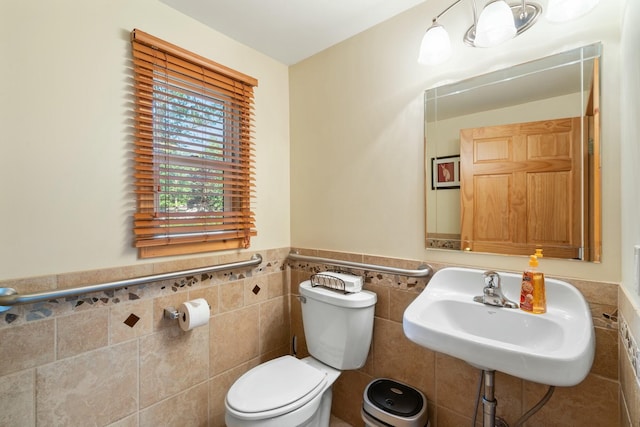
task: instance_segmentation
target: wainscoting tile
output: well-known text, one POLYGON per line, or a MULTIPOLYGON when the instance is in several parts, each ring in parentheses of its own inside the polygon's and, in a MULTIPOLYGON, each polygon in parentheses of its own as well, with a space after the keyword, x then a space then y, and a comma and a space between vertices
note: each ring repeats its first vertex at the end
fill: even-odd
POLYGON ((56 289, 57 285, 57 275, 50 275, 48 276, 28 277, 28 278, 5 280, 0 281, 0 287, 6 287, 15 289, 19 293, 21 294, 37 292, 48 291, 56 289))
MULTIPOLYGON (((511 425, 515 425, 516 422, 528 408, 522 408, 523 396, 523 380, 513 376, 497 371, 495 373, 495 398, 498 402, 497 409, 497 415, 504 419, 511 425)), ((483 413, 482 402, 480 402, 477 419, 481 420, 483 413)), ((475 372, 480 373, 479 369, 475 372)), ((479 375, 475 378, 480 378, 479 375)))
POLYGON ((137 393, 138 372, 137 353, 137 343, 133 341, 97 350, 40 367, 36 370, 37 402, 37 423, 38 427, 105 425, 133 413, 138 408, 137 393))
POLYGON ((289 331, 290 327, 289 319, 288 298, 282 297, 277 297, 260 304, 260 354, 277 350, 279 348, 288 346, 289 341, 289 331))
POLYGON ((419 294, 414 292, 410 292, 398 290, 392 290, 390 293, 390 320, 402 323, 403 319, 404 311, 419 294))
POLYGON ((145 409, 140 412, 140 427, 173 426, 208 426, 208 390, 207 381, 193 387, 183 392, 145 409))
POLYGON ((34 370, 27 370, 3 377, 0 383, 0 425, 5 426, 35 426, 35 374, 34 370))
POLYGON ((359 371, 344 371, 333 386, 333 396, 332 411, 340 417, 344 421, 351 425, 356 426, 362 425, 361 412, 360 412, 363 399, 363 394, 366 387, 374 378, 359 371))
POLYGON ((107 427, 139 427, 138 419, 138 415, 137 413, 130 416, 124 418, 106 426, 107 427))
MULTIPOLYGON (((621 400, 621 407, 626 411, 622 413, 623 419, 629 421, 633 425, 637 426, 640 425, 640 390, 636 377, 636 373, 627 352, 627 347, 628 343, 625 341, 624 337, 620 336, 620 359, 619 363, 620 375, 620 382, 622 395, 621 400)), ((624 329, 626 330, 626 325, 624 329)))
POLYGON ((480 371, 462 360, 438 353, 436 355, 436 367, 437 377, 436 394, 439 407, 445 407, 462 415, 471 418, 477 394, 477 387, 480 371))
POLYGON ((377 294, 377 299, 375 307, 375 316, 384 319, 390 319, 390 293, 393 292, 388 286, 384 286, 377 284, 365 283, 364 288, 365 289, 373 292, 377 294))
POLYGON ((268 297, 268 280, 266 276, 255 277, 257 278, 244 279, 244 305, 246 306, 267 301, 268 297))
POLYGON ((0 329, 0 343, 4 343, 0 348, 0 375, 4 375, 21 370, 36 367, 55 360, 55 343, 54 336, 55 320, 50 320, 36 321, 10 328, 0 329))
POLYGON ((582 293, 589 303, 596 303, 611 306, 615 309, 618 304, 618 285, 613 283, 595 282, 573 279, 568 279, 560 278, 574 285, 582 293))
POLYGON ((168 328, 154 334, 140 338, 140 407, 145 408, 159 401, 208 379, 209 347, 208 342, 209 330, 208 325, 202 326, 189 331, 182 331, 176 323, 174 327, 168 328))
POLYGON ((237 366, 259 356, 259 306, 255 305, 227 313, 222 313, 211 318, 210 325, 210 337, 209 341, 210 349, 210 377, 237 366))
POLYGON ((281 296, 287 295, 288 291, 287 283, 288 283, 287 277, 288 275, 286 271, 280 271, 275 273, 270 274, 267 276, 268 298, 273 298, 281 296))
POLYGON ((408 384, 419 389, 428 396, 435 396, 436 373, 435 368, 435 353, 409 341, 404 335, 401 323, 379 319, 375 319, 373 345, 373 359, 374 366, 373 373, 375 377, 382 377, 391 378, 408 384))
MULTIPOLYGON (((471 421, 471 416, 467 417, 463 416, 444 407, 440 406, 437 409, 437 413, 436 417, 437 423, 434 424, 438 427, 453 427, 468 426, 471 421)), ((482 426, 482 418, 480 418, 480 423, 476 422, 476 426, 482 426)))
POLYGON ((606 329, 595 327, 596 349, 595 356, 591 371, 591 373, 603 376, 613 380, 618 380, 618 331, 614 329, 606 329))
MULTIPOLYGON (((554 394, 547 404, 526 423, 526 427, 542 426, 549 427, 584 426, 619 427, 618 401, 619 387, 618 382, 589 374, 583 382, 573 387, 556 387, 554 394)), ((546 392, 547 386, 529 382, 525 382, 525 396, 524 401, 527 408, 532 407, 546 392)))
POLYGON ((213 315, 219 312, 219 293, 220 285, 213 285, 197 289, 193 289, 189 291, 188 299, 191 300, 199 298, 204 298, 209 305, 210 309, 210 315, 213 315))
POLYGON ((225 427, 224 414, 225 416, 225 398, 228 391, 234 382, 252 366, 248 363, 245 363, 237 367, 214 377, 209 382, 209 427, 225 427))
POLYGON ((101 307, 95 309, 65 316, 58 317, 56 320, 57 346, 57 359, 69 357, 108 345, 109 308, 105 307, 101 307))
POLYGON ((146 335, 152 333, 153 329, 153 300, 149 299, 145 299, 126 303, 123 303, 110 307, 110 343, 115 344, 146 335))
POLYGON ((57 280, 59 289, 79 286, 90 285, 102 283, 109 283, 114 281, 147 276, 153 274, 153 265, 149 264, 135 265, 95 270, 66 273, 58 275, 57 280))
POLYGON ((236 281, 228 282, 220 285, 219 292, 219 312, 222 313, 240 308, 244 306, 244 280, 238 280, 236 281))

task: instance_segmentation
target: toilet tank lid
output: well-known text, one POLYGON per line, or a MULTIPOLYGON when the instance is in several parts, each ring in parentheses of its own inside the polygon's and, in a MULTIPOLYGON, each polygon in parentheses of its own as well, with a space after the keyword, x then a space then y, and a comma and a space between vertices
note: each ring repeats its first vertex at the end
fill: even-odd
POLYGON ((319 286, 313 287, 310 280, 302 282, 299 286, 299 290, 300 294, 306 297, 337 306, 351 308, 356 308, 369 307, 375 305, 378 296, 373 292, 364 290, 359 292, 351 293, 344 293, 343 291, 326 288, 319 286))

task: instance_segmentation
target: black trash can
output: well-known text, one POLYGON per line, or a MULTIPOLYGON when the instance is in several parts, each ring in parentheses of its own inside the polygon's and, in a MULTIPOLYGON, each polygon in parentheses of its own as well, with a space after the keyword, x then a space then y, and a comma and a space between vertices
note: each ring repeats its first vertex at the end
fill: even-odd
POLYGON ((427 400, 422 392, 406 384, 391 379, 381 378, 370 382, 364 392, 364 400, 361 412, 362 418, 366 427, 428 427, 427 400))

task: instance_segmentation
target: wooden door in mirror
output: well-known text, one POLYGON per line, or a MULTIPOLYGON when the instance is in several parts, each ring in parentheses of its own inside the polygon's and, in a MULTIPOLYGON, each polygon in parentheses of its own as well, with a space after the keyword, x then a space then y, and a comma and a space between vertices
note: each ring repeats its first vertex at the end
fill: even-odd
POLYGON ((573 259, 583 259, 583 198, 582 181, 585 165, 581 140, 581 118, 577 117, 467 129, 460 131, 461 164, 460 169, 461 199, 461 237, 463 250, 524 255, 534 254, 536 248, 543 248, 546 256, 573 259))

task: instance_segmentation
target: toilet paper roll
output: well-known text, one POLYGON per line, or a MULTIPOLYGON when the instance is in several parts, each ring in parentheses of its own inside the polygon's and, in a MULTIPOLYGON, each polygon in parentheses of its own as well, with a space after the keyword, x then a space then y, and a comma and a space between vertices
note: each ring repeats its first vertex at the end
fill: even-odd
POLYGON ((197 327, 202 326, 208 323, 210 315, 210 309, 206 299, 200 298, 182 303, 178 310, 179 314, 179 325, 182 330, 187 331, 197 327))

